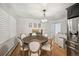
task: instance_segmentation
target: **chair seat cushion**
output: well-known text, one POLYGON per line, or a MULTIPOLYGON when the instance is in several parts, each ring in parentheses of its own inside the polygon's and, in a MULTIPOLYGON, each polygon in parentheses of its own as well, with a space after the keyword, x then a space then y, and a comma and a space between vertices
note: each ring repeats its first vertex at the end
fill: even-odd
POLYGON ((25 34, 21 34, 21 39, 25 38, 27 36, 25 34))
POLYGON ((51 45, 50 44, 46 44, 44 45, 43 45, 41 49, 49 51, 51 51, 51 45))
POLYGON ((29 49, 27 45, 24 46, 24 51, 29 49))

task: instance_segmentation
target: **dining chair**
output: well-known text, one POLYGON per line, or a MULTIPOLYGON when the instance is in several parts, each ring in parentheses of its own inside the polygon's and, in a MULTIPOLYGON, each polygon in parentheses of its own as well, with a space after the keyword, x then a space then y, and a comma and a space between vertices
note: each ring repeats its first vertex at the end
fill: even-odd
POLYGON ((25 38, 27 36, 24 34, 25 33, 21 34, 21 39, 25 38))
POLYGON ((51 45, 49 43, 45 43, 41 48, 41 49, 49 51, 51 50, 51 45))
POLYGON ((51 53, 49 55, 53 54, 52 53, 52 50, 53 48, 51 44, 47 42, 43 45, 42 44, 41 50, 51 53))
POLYGON ((20 39, 18 39, 20 45, 20 49, 19 54, 21 50, 22 54, 23 56, 25 52, 28 51, 28 46, 26 45, 24 45, 23 41, 20 39))
POLYGON ((43 36, 48 37, 48 34, 43 34, 43 36))
POLYGON ((40 50, 40 43, 35 41, 31 42, 29 44, 29 50, 30 48, 29 55, 32 56, 39 56, 41 51, 40 50))
POLYGON ((36 33, 32 33, 32 36, 36 36, 37 34, 36 33))

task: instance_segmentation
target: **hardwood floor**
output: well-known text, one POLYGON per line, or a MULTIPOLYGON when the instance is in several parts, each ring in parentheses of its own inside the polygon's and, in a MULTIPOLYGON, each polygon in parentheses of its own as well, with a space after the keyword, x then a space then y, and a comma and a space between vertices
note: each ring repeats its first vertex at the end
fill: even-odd
POLYGON ((11 56, 28 56, 27 52, 28 54, 28 51, 21 51, 20 49, 20 45, 18 44, 17 46, 11 54, 11 56))
POLYGON ((54 42, 55 43, 51 46, 53 47, 52 51, 52 55, 55 56, 67 56, 66 50, 58 46, 59 45, 54 42))
MULTIPOLYGON (((66 55, 66 50, 58 46, 59 45, 54 42, 54 44, 52 46, 53 49, 50 51, 41 50, 41 56, 66 56, 67 54, 66 55)), ((11 56, 28 56, 28 51, 25 52, 21 51, 20 51, 19 47, 20 49, 19 43, 18 45, 12 53, 11 56)))

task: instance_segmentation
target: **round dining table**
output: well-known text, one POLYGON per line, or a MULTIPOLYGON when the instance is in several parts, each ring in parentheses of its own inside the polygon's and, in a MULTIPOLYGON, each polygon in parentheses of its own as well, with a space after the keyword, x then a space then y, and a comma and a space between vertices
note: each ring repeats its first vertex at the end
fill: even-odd
POLYGON ((48 41, 48 38, 43 36, 28 36, 24 38, 23 41, 25 44, 29 44, 30 42, 35 41, 39 42, 40 44, 44 43, 48 41))

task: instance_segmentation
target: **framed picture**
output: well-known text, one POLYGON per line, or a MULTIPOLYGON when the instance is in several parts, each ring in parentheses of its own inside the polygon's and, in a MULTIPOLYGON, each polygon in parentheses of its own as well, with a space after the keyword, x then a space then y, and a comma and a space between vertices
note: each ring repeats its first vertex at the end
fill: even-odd
POLYGON ((32 28, 32 23, 29 23, 29 28, 32 28))
POLYGON ((37 23, 34 23, 34 28, 37 28, 37 23))
POLYGON ((38 28, 41 28, 41 23, 38 23, 38 28))

